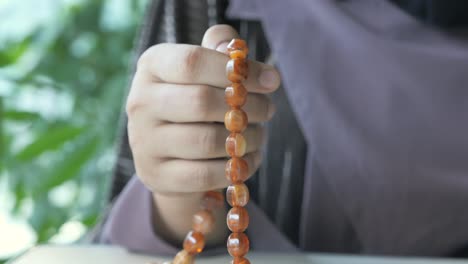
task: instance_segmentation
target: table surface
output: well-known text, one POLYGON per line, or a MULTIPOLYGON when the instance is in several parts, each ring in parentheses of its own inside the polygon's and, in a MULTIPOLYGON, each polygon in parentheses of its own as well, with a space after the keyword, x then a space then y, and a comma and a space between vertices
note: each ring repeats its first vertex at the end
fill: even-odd
MULTIPOLYGON (((141 264, 160 263, 168 259, 156 257, 130 253, 121 248, 108 246, 84 245, 75 245, 71 246, 39 246, 27 252, 20 257, 7 264, 41 264, 45 263, 50 264, 102 264, 106 263, 119 264, 141 264)), ((286 263, 297 264, 303 263, 322 264, 451 264, 468 263, 468 260, 429 259, 413 258, 395 258, 373 257, 365 257, 345 255, 309 254, 285 255, 273 254, 249 253, 248 256, 252 263, 259 264, 282 264, 286 263)), ((217 256, 219 257, 197 258, 197 264, 229 263, 230 257, 226 256, 217 256)))

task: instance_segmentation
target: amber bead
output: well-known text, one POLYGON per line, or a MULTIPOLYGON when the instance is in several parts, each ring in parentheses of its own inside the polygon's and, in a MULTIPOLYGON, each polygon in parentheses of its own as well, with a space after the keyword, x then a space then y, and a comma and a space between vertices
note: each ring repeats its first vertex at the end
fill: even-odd
POLYGON ((225 100, 227 104, 233 107, 242 107, 246 102, 248 92, 244 86, 240 83, 232 83, 232 85, 226 88, 225 91, 225 100))
POLYGON ((247 258, 241 257, 235 257, 231 262, 231 264, 250 264, 250 262, 247 258))
POLYGON ((248 122, 247 114, 241 109, 232 109, 226 113, 225 116, 225 123, 226 129, 232 132, 239 132, 237 133, 244 131, 247 126, 248 122))
POLYGON ((227 45, 227 49, 231 58, 240 58, 244 59, 246 58, 248 53, 248 49, 247 45, 245 41, 241 39, 234 39, 227 45))
POLYGON ((233 51, 229 52, 229 55, 231 59, 244 59, 248 56, 247 55, 245 52, 238 50, 233 51))
POLYGON ((174 258, 171 264, 193 264, 194 262, 194 257, 186 251, 184 250, 183 250, 179 252, 178 253, 174 258))
POLYGON ((236 184, 228 186, 226 193, 226 199, 229 204, 230 205, 234 207, 237 206, 241 206, 241 207, 245 206, 248 202, 250 197, 249 196, 249 192, 248 188, 245 184, 241 183, 242 184, 236 184))
POLYGON ((244 232, 247 228, 249 224, 249 216, 248 212, 245 208, 236 206, 236 207, 231 208, 228 213, 226 219, 228 228, 233 232, 244 232))
POLYGON ((202 210, 193 215, 193 229, 195 232, 199 232, 205 234, 211 232, 213 228, 215 223, 215 219, 211 211, 207 210, 202 210))
POLYGON ((227 244, 227 248, 230 255, 234 257, 242 257, 246 255, 248 253, 249 249, 249 241, 248 236, 243 233, 233 233, 228 237, 227 244))
POLYGON ((248 70, 248 65, 246 61, 242 59, 232 59, 230 60, 229 60, 226 66, 226 73, 228 78, 231 82, 238 83, 242 82, 247 78, 248 70))
POLYGON ((183 247, 185 251, 192 255, 198 254, 198 253, 202 252, 203 249, 205 245, 205 239, 203 234, 199 232, 190 231, 187 235, 183 243, 183 247))
POLYGON ((224 205, 224 197, 222 193, 217 191, 207 191, 204 195, 202 199, 201 204, 203 209, 212 210, 223 207, 224 205))
POLYGON ((237 133, 231 133, 226 140, 226 153, 232 157, 241 157, 245 154, 246 150, 246 143, 245 139, 241 134, 237 133))
POLYGON ((247 179, 248 175, 248 164, 243 158, 233 157, 226 163, 225 170, 225 174, 227 179, 233 183, 241 183, 245 181, 247 179))

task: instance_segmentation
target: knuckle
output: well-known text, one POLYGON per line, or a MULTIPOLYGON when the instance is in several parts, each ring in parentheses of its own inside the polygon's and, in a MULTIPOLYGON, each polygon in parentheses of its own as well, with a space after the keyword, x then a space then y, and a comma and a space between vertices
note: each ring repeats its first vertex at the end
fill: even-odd
POLYGON ((133 117, 137 113, 139 109, 143 108, 146 104, 143 99, 139 96, 137 96, 133 93, 131 93, 127 99, 126 103, 125 108, 126 113, 129 119, 133 117))
POLYGON ((234 37, 238 36, 238 35, 235 29, 229 25, 225 24, 216 24, 218 25, 214 25, 207 29, 204 35, 203 42, 204 40, 206 45, 208 41, 210 45, 207 46, 211 46, 214 48, 213 46, 220 43, 213 43, 216 41, 220 41, 224 39, 219 39, 222 37, 229 40, 228 36, 234 37))
POLYGON ((140 69, 147 67, 147 66, 153 58, 157 58, 158 57, 157 55, 161 49, 163 45, 167 45, 165 44, 156 44, 158 45, 154 45, 145 50, 140 56, 137 61, 137 70, 140 69))
POLYGON ((196 166, 193 171, 194 172, 191 178, 191 181, 194 187, 200 190, 205 190, 210 189, 213 185, 213 180, 210 174, 210 170, 206 164, 201 164, 203 165, 196 166))
POLYGON ((199 65, 201 64, 201 60, 203 55, 203 51, 201 47, 194 46, 194 47, 187 48, 182 55, 182 60, 181 73, 186 80, 189 81, 195 80, 198 75, 199 71, 199 65))
POLYGON ((210 156, 215 154, 217 149, 217 133, 216 129, 207 129, 203 131, 197 136, 197 144, 195 145, 199 146, 200 151, 205 155, 209 155, 210 156))
POLYGON ((128 133, 129 146, 132 151, 136 151, 137 146, 139 145, 141 141, 141 137, 138 133, 138 130, 135 129, 135 127, 134 123, 130 118, 127 123, 127 135, 128 133))
POLYGON ((192 89, 192 93, 190 94, 188 99, 191 105, 193 115, 194 114, 201 122, 210 118, 210 104, 212 97, 213 93, 213 89, 211 87, 207 86, 199 86, 198 88, 194 89, 192 89))
POLYGON ((159 166, 152 163, 151 165, 145 162, 140 160, 140 161, 136 160, 135 163, 136 167, 135 165, 136 174, 143 184, 149 188, 149 189, 154 190, 157 186, 159 171, 159 166))

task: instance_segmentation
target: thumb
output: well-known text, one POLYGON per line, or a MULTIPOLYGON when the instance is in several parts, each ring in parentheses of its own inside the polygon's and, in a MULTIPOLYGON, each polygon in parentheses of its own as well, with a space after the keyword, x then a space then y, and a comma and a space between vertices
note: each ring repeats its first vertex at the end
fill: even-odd
POLYGON ((209 28, 205 33, 202 42, 201 46, 207 48, 216 50, 223 53, 227 53, 227 46, 230 41, 234 38, 238 38, 239 36, 236 30, 232 27, 228 25, 216 25, 209 28))

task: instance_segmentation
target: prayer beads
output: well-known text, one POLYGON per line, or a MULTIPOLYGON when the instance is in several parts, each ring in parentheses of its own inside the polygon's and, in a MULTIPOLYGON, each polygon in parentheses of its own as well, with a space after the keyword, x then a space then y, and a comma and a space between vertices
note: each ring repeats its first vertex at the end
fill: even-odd
POLYGON ((191 231, 187 234, 183 244, 184 250, 193 255, 200 253, 203 249, 205 244, 205 240, 204 236, 201 232, 191 231))
POLYGON ((232 109, 225 114, 225 125, 228 130, 236 133, 243 132, 247 126, 248 120, 246 113, 243 110, 239 109, 232 109))
POLYGON ((249 224, 249 216, 247 211, 245 208, 236 206, 236 207, 231 208, 227 216, 227 224, 229 229, 233 232, 244 232, 247 228, 249 224))
POLYGON ((232 158, 226 163, 225 173, 227 178, 231 183, 226 192, 226 198, 229 205, 233 206, 228 213, 226 221, 229 228, 232 232, 227 241, 227 248, 230 255, 234 258, 231 263, 236 264, 249 264, 250 262, 245 257, 249 250, 249 238, 243 233, 247 228, 249 224, 249 216, 247 210, 243 207, 249 202, 249 192, 247 187, 243 182, 248 178, 248 163, 241 157, 246 153, 247 145, 245 139, 240 133, 244 131, 248 124, 248 119, 246 113, 239 108, 246 103, 247 91, 241 82, 247 80, 248 69, 247 58, 248 49, 245 41, 238 39, 233 39, 227 46, 230 58, 226 66, 226 75, 233 84, 225 89, 225 97, 226 103, 232 108, 225 114, 225 126, 231 133, 226 140, 226 152, 232 158))
POLYGON ((245 154, 246 150, 246 143, 245 138, 241 135, 243 134, 235 133, 231 133, 226 140, 226 152, 232 157, 241 157, 245 154))
POLYGON ((244 159, 236 157, 232 157, 227 163, 225 169, 225 173, 226 177, 230 182, 235 183, 241 183, 245 181, 247 179, 248 175, 248 165, 246 161, 244 159))
POLYGON ((233 84, 225 89, 225 99, 226 103, 232 107, 241 107, 245 104, 247 96, 247 92, 248 93, 246 89, 242 84, 238 83, 233 83, 233 84))
POLYGON ((193 264, 194 262, 194 257, 186 251, 184 249, 177 254, 172 262, 172 264, 193 264))
MULTIPOLYGON (((250 264, 250 262, 245 256, 249 250, 249 238, 243 233, 247 228, 249 224, 249 215, 247 211, 244 207, 249 201, 249 191, 244 182, 248 177, 249 170, 247 162, 241 157, 245 155, 247 148, 247 144, 245 139, 241 133, 247 128, 248 122, 248 118, 246 113, 241 108, 246 102, 248 93, 242 82, 247 79, 248 71, 248 66, 247 59, 248 48, 244 40, 234 39, 228 44, 227 48, 230 58, 226 66, 226 73, 227 77, 232 83, 225 91, 225 101, 231 108, 225 115, 225 128, 231 132, 227 139, 225 144, 226 152, 231 158, 227 161, 225 169, 225 176, 231 183, 226 192, 226 197, 227 201, 232 207, 229 211, 226 218, 227 226, 232 232, 227 241, 227 248, 229 253, 233 258, 230 264, 250 264)), ((201 210, 196 213, 193 217, 192 224, 192 229, 187 235, 183 243, 183 249, 176 255, 170 264, 192 264, 196 255, 203 251, 205 244, 205 236, 214 229, 215 221, 212 211, 223 206, 224 206, 224 197, 220 192, 214 191, 208 191, 204 195, 201 201, 201 210)))
POLYGON ((214 227, 215 221, 212 211, 224 206, 224 197, 220 192, 214 191, 207 191, 201 199, 201 210, 194 214, 192 221, 192 231, 189 232, 185 238, 183 244, 183 248, 174 258, 170 264, 193 264, 195 256, 200 253, 201 253, 205 245, 205 235, 211 232, 214 227))
POLYGON ((212 231, 213 227, 214 227, 215 219, 211 211, 207 210, 201 210, 193 216, 193 225, 192 229, 196 232, 199 232, 203 234, 207 234, 212 231))
POLYGON ((231 264, 250 264, 250 261, 248 259, 241 257, 237 258, 234 258, 231 262, 231 264))
POLYGON ((247 78, 248 71, 248 67, 247 63, 244 59, 236 58, 228 61, 226 68, 226 72, 227 74, 228 80, 234 83, 239 83, 245 81, 247 78))
POLYGON ((202 197, 202 202, 201 207, 204 209, 209 210, 213 210, 217 208, 221 208, 224 204, 224 198, 221 192, 213 191, 209 191, 205 193, 203 199, 202 197))
POLYGON ((248 237, 244 233, 238 232, 234 233, 230 233, 232 234, 228 237, 227 243, 227 246, 229 254, 234 257, 243 257, 248 253, 249 249, 249 241, 248 237))
POLYGON ((245 184, 241 183, 239 184, 232 184, 227 188, 226 195, 227 202, 232 206, 244 206, 248 203, 249 199, 249 192, 248 188, 245 184))

